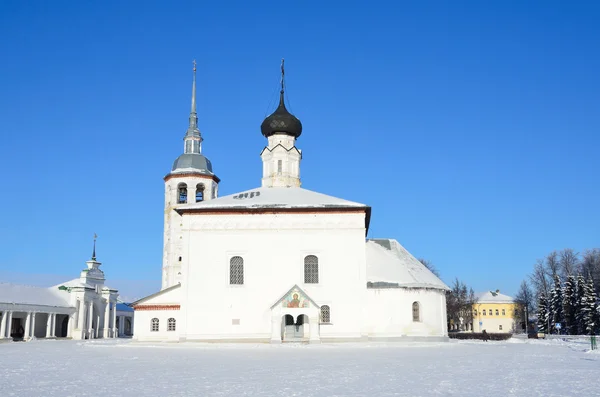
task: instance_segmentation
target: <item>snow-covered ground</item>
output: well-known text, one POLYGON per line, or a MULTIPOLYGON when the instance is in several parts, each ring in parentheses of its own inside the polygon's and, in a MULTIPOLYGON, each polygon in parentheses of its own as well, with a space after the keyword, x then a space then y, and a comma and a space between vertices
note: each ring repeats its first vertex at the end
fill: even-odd
POLYGON ((600 368, 600 350, 589 352, 589 345, 584 341, 532 341, 512 339, 506 342, 456 342, 429 344, 376 344, 268 345, 162 344, 144 345, 128 341, 38 341, 0 344, 0 397, 103 396, 165 397, 180 396, 479 396, 600 396, 600 384, 597 379, 600 368))

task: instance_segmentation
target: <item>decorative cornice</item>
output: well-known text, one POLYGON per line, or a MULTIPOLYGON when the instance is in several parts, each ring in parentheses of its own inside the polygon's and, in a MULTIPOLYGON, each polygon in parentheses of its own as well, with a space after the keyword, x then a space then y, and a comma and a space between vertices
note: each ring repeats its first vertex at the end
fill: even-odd
POLYGON ((220 182, 220 178, 219 178, 215 175, 208 175, 195 172, 184 172, 180 173, 172 173, 168 174, 163 178, 165 182, 169 181, 170 179, 179 178, 195 177, 203 179, 209 179, 214 181, 214 182, 218 183, 220 182))
POLYGON ((167 310, 165 311, 172 310, 180 310, 180 305, 137 305, 132 308, 136 311, 150 311, 167 310))

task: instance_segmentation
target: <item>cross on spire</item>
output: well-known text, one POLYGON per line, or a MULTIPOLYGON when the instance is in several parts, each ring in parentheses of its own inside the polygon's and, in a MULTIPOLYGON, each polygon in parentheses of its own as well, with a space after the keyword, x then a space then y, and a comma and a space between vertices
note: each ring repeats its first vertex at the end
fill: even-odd
POLYGON ((284 76, 285 72, 284 67, 284 60, 282 57, 281 64, 281 94, 285 93, 284 92, 284 76))

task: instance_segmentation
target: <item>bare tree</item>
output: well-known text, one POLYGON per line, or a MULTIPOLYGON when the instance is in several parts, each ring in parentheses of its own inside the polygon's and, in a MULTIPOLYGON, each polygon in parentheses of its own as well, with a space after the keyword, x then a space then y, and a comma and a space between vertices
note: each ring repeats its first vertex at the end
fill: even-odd
POLYGON ((525 331, 528 332, 529 314, 534 311, 535 307, 535 302, 536 298, 527 280, 523 280, 521 284, 518 292, 515 298, 515 302, 518 304, 520 309, 523 313, 525 325, 525 331))
POLYGON ((545 294, 545 296, 548 296, 551 286, 551 280, 546 269, 544 259, 538 259, 534 267, 533 272, 530 276, 530 280, 533 285, 536 292, 536 295, 545 294))
POLYGON ((435 275, 439 278, 440 278, 440 275, 437 269, 434 264, 430 261, 426 259, 422 258, 418 258, 419 262, 420 262, 429 270, 435 275))
POLYGON ((469 327, 469 323, 472 328, 473 314, 473 306, 475 302, 475 295, 472 288, 468 288, 466 284, 460 281, 456 278, 452 285, 451 290, 447 292, 446 298, 447 306, 447 318, 449 325, 454 324, 458 330, 467 330, 469 327))
POLYGON ((579 255, 573 249, 567 248, 560 251, 559 256, 559 262, 562 273, 562 278, 566 279, 568 276, 575 275, 578 273, 580 263, 579 259, 579 255))
POLYGON ((600 249, 593 249, 584 251, 582 258, 581 265, 581 272, 585 278, 592 279, 596 290, 596 294, 600 296, 600 249))
POLYGON ((546 267, 548 275, 552 278, 557 274, 561 275, 560 274, 561 265, 560 264, 559 255, 557 251, 552 251, 551 253, 547 255, 546 260, 546 267))

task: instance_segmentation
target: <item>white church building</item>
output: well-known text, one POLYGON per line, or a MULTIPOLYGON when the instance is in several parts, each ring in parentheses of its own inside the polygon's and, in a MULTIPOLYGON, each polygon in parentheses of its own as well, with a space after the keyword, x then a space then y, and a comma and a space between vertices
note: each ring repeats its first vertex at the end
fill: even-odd
POLYGON ((101 263, 96 260, 94 241, 94 252, 91 259, 86 262, 86 268, 81 271, 80 277, 48 288, 6 283, 0 283, 0 341, 21 340, 66 338, 79 339, 112 338, 125 334, 126 317, 133 322, 133 313, 118 309, 118 291, 105 285, 104 272, 99 268, 101 263), (121 318, 121 329, 118 325, 121 318))
POLYGON ((338 198, 302 188, 300 177, 301 150, 295 145, 302 132, 302 123, 287 110, 284 101, 283 63, 279 106, 260 126, 267 143, 261 154, 263 169, 261 184, 253 189, 222 197, 218 196, 219 179, 214 172, 211 162, 202 154, 202 137, 199 130, 195 104, 196 70, 194 66, 191 110, 188 129, 184 139, 184 153, 176 159, 171 170, 165 177, 164 243, 161 291, 135 302, 135 339, 142 341, 175 341, 280 342, 295 341, 310 342, 384 340, 447 340, 445 284, 394 239, 366 239, 372 210, 367 205, 338 198))

